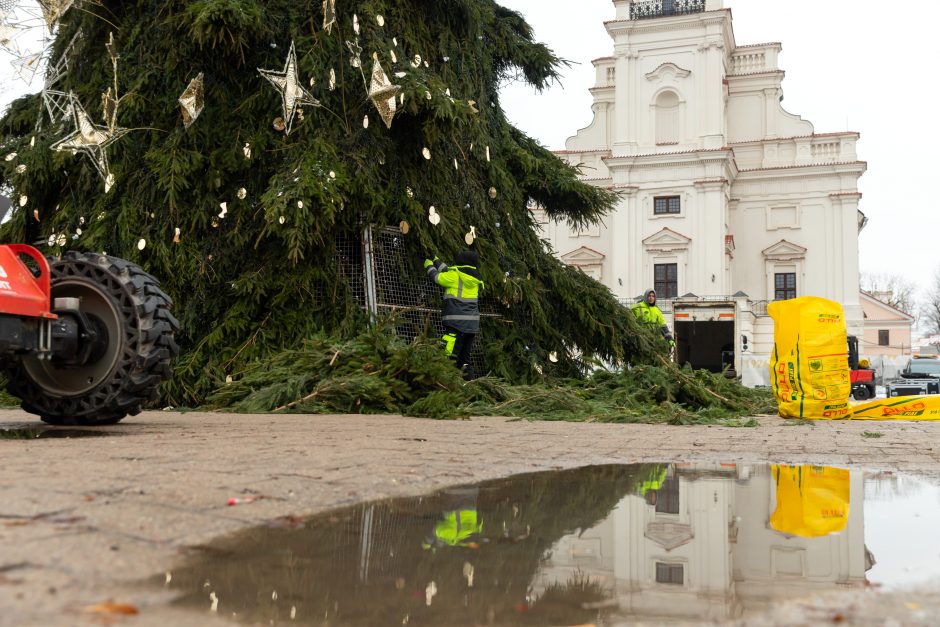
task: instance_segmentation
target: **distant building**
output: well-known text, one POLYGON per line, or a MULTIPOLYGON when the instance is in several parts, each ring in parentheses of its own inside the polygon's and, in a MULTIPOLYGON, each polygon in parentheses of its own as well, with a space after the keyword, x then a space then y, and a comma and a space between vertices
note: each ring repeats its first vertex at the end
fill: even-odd
POLYGON ((913 341, 913 352, 921 354, 940 354, 940 335, 933 335, 931 336, 916 338, 913 341))
POLYGON ((749 385, 769 382, 766 364, 773 342, 773 326, 766 309, 769 301, 807 295, 825 297, 843 303, 850 333, 862 337, 863 315, 859 292, 858 234, 867 221, 859 209, 858 181, 867 167, 856 155, 857 132, 817 134, 811 123, 781 108, 783 72, 776 63, 782 44, 737 45, 730 11, 721 0, 674 0, 670 2, 615 1, 616 19, 605 24, 614 44, 613 56, 596 59, 597 83, 593 89, 595 121, 572 138, 558 155, 582 169, 584 181, 622 193, 622 200, 602 227, 573 232, 565 223, 550 223, 536 206, 534 211, 545 236, 561 259, 604 283, 625 302, 634 302, 647 288, 655 287, 670 326, 675 328, 678 361, 717 371, 730 363, 749 385))
POLYGON ((861 356, 869 357, 874 356, 893 356, 910 355, 912 351, 912 326, 915 320, 912 316, 886 303, 875 294, 863 291, 860 295, 864 318, 864 330, 863 341, 860 345, 859 350, 861 356))

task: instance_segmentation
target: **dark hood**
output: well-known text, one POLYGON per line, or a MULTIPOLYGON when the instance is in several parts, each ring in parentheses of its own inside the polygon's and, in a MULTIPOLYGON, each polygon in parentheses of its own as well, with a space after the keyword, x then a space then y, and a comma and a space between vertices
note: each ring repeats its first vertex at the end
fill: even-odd
POLYGON ((477 268, 479 264, 479 258, 476 252, 468 250, 462 250, 456 256, 455 265, 460 266, 470 266, 477 268))

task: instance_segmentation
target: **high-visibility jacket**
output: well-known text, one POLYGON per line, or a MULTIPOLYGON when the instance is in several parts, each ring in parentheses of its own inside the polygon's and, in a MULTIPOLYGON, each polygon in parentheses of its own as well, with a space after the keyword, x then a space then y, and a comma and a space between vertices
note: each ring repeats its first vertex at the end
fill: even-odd
POLYGON ((434 532, 434 542, 424 542, 425 549, 434 545, 443 546, 467 546, 471 541, 472 536, 482 533, 483 529, 483 523, 476 509, 445 512, 443 519, 436 524, 434 532))
POLYGON ((640 322, 659 328, 665 338, 670 341, 673 340, 671 332, 665 322, 664 316, 659 308, 654 305, 650 305, 645 300, 633 306, 632 310, 640 322))
POLYGON ((668 472, 666 467, 661 467, 651 472, 647 479, 639 486, 639 494, 644 496, 651 491, 656 491, 662 488, 663 485, 668 477, 668 472))
POLYGON ((438 259, 433 260, 425 260, 425 266, 430 280, 444 289, 442 312, 442 321, 445 326, 464 333, 480 333, 479 293, 485 287, 478 269, 472 266, 459 266, 449 267, 438 259))

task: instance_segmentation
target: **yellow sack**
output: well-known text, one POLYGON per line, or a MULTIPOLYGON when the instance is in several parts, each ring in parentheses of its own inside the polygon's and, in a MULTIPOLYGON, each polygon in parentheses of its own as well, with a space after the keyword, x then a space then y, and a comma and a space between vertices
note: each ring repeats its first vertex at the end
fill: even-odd
POLYGON ((776 508, 770 518, 770 526, 778 532, 807 538, 818 537, 840 532, 847 527, 850 502, 850 475, 848 470, 826 467, 773 465, 772 470, 776 485, 776 508))
POLYGON ((850 418, 854 420, 885 420, 940 421, 940 395, 913 396, 895 397, 867 402, 853 407, 850 418))
POLYGON ((778 414, 783 417, 836 419, 849 417, 851 410, 848 401, 852 389, 848 364, 847 331, 842 306, 835 302, 816 297, 803 297, 795 299, 771 302, 767 311, 774 321, 774 347, 770 361, 772 387, 778 403, 778 414))

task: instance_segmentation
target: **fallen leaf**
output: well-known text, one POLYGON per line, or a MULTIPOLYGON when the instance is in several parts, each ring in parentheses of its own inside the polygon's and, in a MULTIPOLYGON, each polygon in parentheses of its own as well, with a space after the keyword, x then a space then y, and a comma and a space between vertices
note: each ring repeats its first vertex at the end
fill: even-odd
POLYGON ((135 615, 139 614, 139 610, 135 606, 127 604, 115 603, 111 601, 85 607, 83 611, 90 613, 128 615, 135 615))

